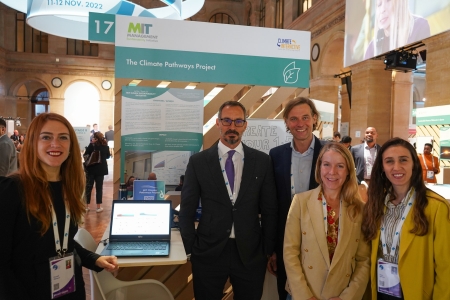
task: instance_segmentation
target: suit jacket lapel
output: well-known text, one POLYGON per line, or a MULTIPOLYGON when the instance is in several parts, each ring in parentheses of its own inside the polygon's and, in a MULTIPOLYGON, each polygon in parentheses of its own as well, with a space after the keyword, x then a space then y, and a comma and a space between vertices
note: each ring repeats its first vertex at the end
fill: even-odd
POLYGON ((322 202, 318 200, 318 195, 320 191, 320 186, 312 192, 310 197, 308 200, 307 205, 309 214, 311 217, 311 221, 315 236, 320 249, 322 254, 324 258, 327 263, 328 269, 330 266, 330 264, 328 248, 326 240, 324 224, 323 219, 323 213, 322 202))
POLYGON ((346 251, 346 247, 349 243, 353 235, 353 222, 348 218, 347 213, 347 204, 342 204, 340 210, 341 210, 340 214, 339 223, 339 230, 342 234, 338 238, 338 243, 334 254, 332 263, 331 264, 331 269, 335 266, 345 253, 346 251))
MULTIPOLYGON (((217 191, 218 191, 217 195, 228 195, 228 191, 226 187, 221 168, 218 155, 218 148, 217 143, 210 148, 204 151, 208 151, 207 160, 207 166, 215 183, 217 187, 217 191)), ((228 197, 227 199, 230 204, 231 202, 228 197)))
POLYGON ((292 144, 288 143, 284 145, 284 150, 282 154, 283 177, 283 181, 286 186, 285 185, 285 190, 287 190, 289 195, 289 198, 293 198, 290 196, 292 195, 291 188, 292 190, 291 183, 291 176, 292 150, 291 145, 292 144))
POLYGON ((236 205, 241 198, 242 198, 246 191, 251 181, 252 175, 255 168, 255 162, 253 150, 249 147, 245 146, 247 145, 241 144, 243 145, 244 153, 244 164, 242 174, 242 179, 240 185, 239 192, 235 203, 236 205))
POLYGON ((412 207, 410 212, 408 214, 402 227, 401 232, 400 241, 399 258, 403 257, 406 251, 415 237, 415 234, 411 234, 409 231, 414 227, 413 216, 413 211, 414 207, 412 207))

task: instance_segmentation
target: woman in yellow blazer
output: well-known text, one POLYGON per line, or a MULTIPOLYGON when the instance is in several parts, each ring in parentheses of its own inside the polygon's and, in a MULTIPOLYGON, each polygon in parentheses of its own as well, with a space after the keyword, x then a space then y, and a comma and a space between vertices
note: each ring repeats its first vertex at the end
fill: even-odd
POLYGON ((363 231, 365 239, 372 242, 371 267, 371 289, 372 299, 403 299, 407 300, 426 299, 450 299, 450 287, 449 283, 450 275, 450 211, 448 202, 436 193, 426 189, 422 176, 422 171, 419 159, 410 143, 399 138, 395 138, 385 142, 375 160, 368 192, 369 197, 363 213, 364 218, 363 231))
POLYGON ((354 163, 351 153, 341 144, 332 142, 325 145, 319 154, 316 166, 316 181, 320 184, 318 188, 294 196, 287 219, 284 241, 284 260, 288 281, 288 290, 293 299, 340 299, 357 300, 361 299, 367 286, 369 277, 370 257, 370 246, 362 240, 361 225, 363 204, 358 193, 358 189, 354 163))

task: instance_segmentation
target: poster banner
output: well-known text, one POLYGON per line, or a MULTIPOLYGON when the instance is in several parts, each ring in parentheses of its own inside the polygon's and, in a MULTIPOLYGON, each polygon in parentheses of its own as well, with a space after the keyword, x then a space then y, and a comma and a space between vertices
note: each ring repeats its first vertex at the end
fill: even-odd
POLYGON ((133 200, 164 200, 165 192, 165 182, 160 180, 135 180, 133 186, 133 200))
POLYGON ((86 146, 87 147, 90 143, 90 128, 88 127, 73 127, 79 143, 80 151, 84 151, 86 146))
POLYGON ((450 105, 446 105, 442 106, 438 106, 421 108, 416 108, 416 126, 431 125, 435 125, 450 124, 450 114, 448 113, 450 110, 450 105))
POLYGON ((268 154, 271 149, 280 145, 290 142, 292 139, 292 135, 286 131, 285 122, 281 119, 247 119, 247 128, 242 137, 242 142, 246 145, 252 148, 259 150, 268 154))
MULTIPOLYGON (((124 183, 125 164, 129 161, 130 165, 126 170, 128 176, 136 172, 141 165, 135 157, 146 157, 142 161, 142 167, 139 173, 148 175, 151 169, 146 163, 152 161, 151 153, 159 151, 175 151, 183 154, 178 155, 182 157, 186 152, 191 153, 200 151, 203 139, 203 90, 195 90, 124 86, 122 90, 122 100, 121 157, 121 179, 124 183)), ((142 174, 140 180, 144 179, 142 174)))
POLYGON ((116 15, 115 33, 116 55, 115 64, 116 78, 149 79, 175 81, 204 82, 261 85, 268 86, 309 87, 309 74, 310 32, 201 22, 187 22, 174 20, 142 18, 116 15))
POLYGON ((441 160, 450 161, 450 127, 441 127, 440 130, 440 158, 441 160))

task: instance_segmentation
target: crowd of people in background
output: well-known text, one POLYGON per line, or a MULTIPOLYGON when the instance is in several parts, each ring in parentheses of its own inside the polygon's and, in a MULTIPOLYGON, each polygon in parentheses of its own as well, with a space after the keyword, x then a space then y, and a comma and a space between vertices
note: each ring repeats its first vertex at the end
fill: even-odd
MULTIPOLYGON (((446 254, 450 246, 450 205, 444 198, 428 189, 425 184, 437 182, 436 177, 440 170, 439 159, 432 154, 433 143, 425 143, 422 155, 407 141, 395 137, 381 145, 377 143, 378 133, 374 126, 367 127, 362 142, 353 145, 351 137, 334 132, 332 140, 321 140, 312 133, 319 126, 320 114, 311 98, 298 97, 288 102, 283 112, 286 130, 292 134, 292 141, 271 149, 268 155, 243 144, 241 138, 247 127, 246 108, 237 101, 227 101, 220 107, 216 123, 220 140, 210 148, 190 157, 185 175, 181 175, 176 191, 181 191, 180 229, 186 253, 192 264, 194 294, 197 300, 220 299, 227 279, 232 283, 235 299, 261 299, 266 270, 276 276, 279 299, 362 299, 364 295, 373 299, 417 299, 418 294, 427 299, 450 299, 450 291, 446 282, 450 275, 450 260, 446 254), (196 215, 200 197, 202 204, 202 216, 196 229, 196 215), (396 282, 390 286, 384 282, 396 282)), ((93 123, 89 144, 84 153, 85 157, 98 153, 101 159, 95 164, 84 166, 85 178, 80 178, 82 167, 81 155, 76 154, 79 148, 73 129, 64 117, 54 114, 42 114, 31 122, 27 138, 16 130, 9 138, 6 133, 6 122, 0 118, 0 173, 4 194, 11 198, 3 219, 16 222, 9 217, 11 211, 21 214, 23 223, 33 221, 33 232, 26 231, 23 225, 17 234, 48 236, 52 216, 39 203, 54 203, 58 216, 63 213, 62 199, 68 199, 66 209, 77 222, 90 208, 91 195, 95 183, 96 212, 102 212, 103 181, 108 172, 107 160, 112 154, 110 147, 114 141, 114 132, 111 125, 104 136, 93 123), (22 207, 12 200, 14 192, 22 185, 26 186, 22 207), (70 172, 76 170, 75 182, 70 172), (18 168, 19 153, 23 160, 18 168), (43 191, 39 196, 34 196, 35 191, 43 191)), ((117 269, 116 258, 95 256, 72 241, 76 227, 70 229, 69 248, 76 249, 84 264, 95 270, 105 268, 111 271, 117 269)), ((12 257, 21 244, 8 237, 7 250, 0 257, 12 257)), ((128 192, 133 190, 134 176, 129 176, 126 183, 128 192)), ((0 287, 5 288, 11 280, 0 276, 0 287)), ((0 259, 0 268, 13 268, 8 261, 0 259)), ((56 250, 46 244, 48 256, 56 250)), ((156 180, 156 173, 150 173, 147 180, 156 180)), ((35 279, 28 277, 27 285, 33 286, 35 279)), ((10 274, 24 275, 11 269, 10 274)), ((48 293, 45 289, 39 288, 39 293, 48 293)))

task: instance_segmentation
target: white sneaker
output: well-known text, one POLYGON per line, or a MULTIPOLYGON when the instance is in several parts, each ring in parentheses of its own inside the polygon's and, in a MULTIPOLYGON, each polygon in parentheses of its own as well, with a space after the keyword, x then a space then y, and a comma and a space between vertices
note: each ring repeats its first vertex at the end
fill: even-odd
POLYGON ((98 209, 97 207, 96 212, 99 213, 103 211, 103 208, 101 207, 99 208, 98 209))
POLYGON ((89 209, 91 208, 87 207, 85 208, 86 212, 89 212, 91 210, 89 209))

